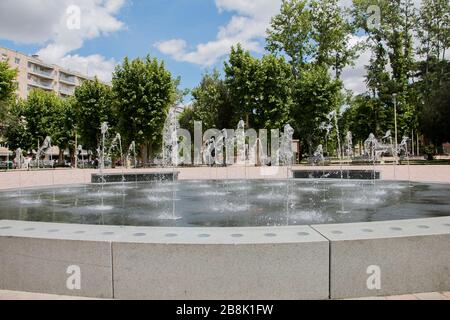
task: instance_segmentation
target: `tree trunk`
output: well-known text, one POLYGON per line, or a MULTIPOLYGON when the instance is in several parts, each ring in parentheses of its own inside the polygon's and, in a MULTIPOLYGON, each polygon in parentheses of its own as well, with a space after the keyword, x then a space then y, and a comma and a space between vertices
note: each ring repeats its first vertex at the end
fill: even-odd
POLYGON ((148 146, 145 142, 145 144, 142 144, 140 149, 141 151, 141 159, 143 163, 147 163, 148 161, 148 146))
POLYGON ((58 163, 59 165, 63 165, 64 163, 64 151, 61 147, 59 150, 59 154, 58 163))
POLYGON ((154 157, 153 152, 153 145, 152 143, 148 143, 148 160, 151 160, 149 161, 153 160, 154 157))

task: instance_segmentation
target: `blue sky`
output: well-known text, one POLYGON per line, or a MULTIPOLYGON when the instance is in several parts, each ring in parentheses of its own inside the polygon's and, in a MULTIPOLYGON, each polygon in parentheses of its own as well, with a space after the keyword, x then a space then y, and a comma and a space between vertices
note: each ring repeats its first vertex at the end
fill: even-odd
MULTIPOLYGON (((38 53, 42 59, 80 72, 98 76, 105 81, 109 81, 115 65, 121 62, 125 56, 132 58, 143 57, 148 54, 164 61, 174 77, 181 76, 183 88, 192 88, 198 84, 202 74, 206 69, 210 70, 216 67, 221 70, 231 46, 238 42, 258 56, 264 52, 264 37, 271 17, 278 12, 281 0, 0 0, 0 45, 29 54, 38 53), (79 9, 79 28, 69 28, 66 23, 78 13, 72 10, 73 5, 79 9)), ((350 90, 361 85, 361 64, 356 70, 348 70, 347 79, 350 90)))

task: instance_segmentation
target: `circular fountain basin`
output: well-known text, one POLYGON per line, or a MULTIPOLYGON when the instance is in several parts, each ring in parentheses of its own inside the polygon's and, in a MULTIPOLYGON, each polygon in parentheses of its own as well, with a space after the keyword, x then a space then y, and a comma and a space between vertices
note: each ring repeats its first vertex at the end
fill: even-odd
POLYGON ((287 180, 228 180, 156 182, 95 185, 95 184, 59 187, 35 188, 0 192, 0 220, 14 220, 99 225, 170 227, 259 227, 366 222, 450 216, 450 185, 385 181, 349 180, 313 180, 291 179, 287 180))

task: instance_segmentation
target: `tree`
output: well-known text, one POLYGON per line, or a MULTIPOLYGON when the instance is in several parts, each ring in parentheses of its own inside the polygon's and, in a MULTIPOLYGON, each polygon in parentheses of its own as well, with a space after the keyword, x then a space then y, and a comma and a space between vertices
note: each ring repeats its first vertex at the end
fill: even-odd
POLYGON ((229 61, 225 63, 225 83, 229 91, 231 104, 234 108, 234 114, 232 122, 235 126, 239 120, 246 120, 247 126, 255 129, 270 128, 280 128, 287 122, 288 118, 289 109, 292 102, 291 97, 291 84, 292 80, 291 71, 291 67, 285 61, 283 57, 279 58, 272 55, 266 55, 259 59, 252 57, 248 51, 244 51, 239 44, 236 48, 232 48, 229 61))
POLYGON ((11 69, 9 66, 7 61, 0 61, 0 122, 5 119, 7 113, 8 105, 11 104, 14 92, 15 92, 16 88, 15 80, 17 75, 17 69, 11 69))
POLYGON ((429 61, 430 57, 434 57, 441 61, 445 59, 446 52, 450 45, 450 38, 449 17, 450 5, 448 0, 423 0, 420 9, 419 16, 417 17, 416 30, 420 41, 420 45, 417 51, 417 53, 425 57, 425 61, 429 61))
POLYGON ((292 85, 293 79, 290 66, 285 61, 283 57, 279 58, 269 54, 270 55, 264 55, 260 61, 260 70, 257 80, 259 83, 259 103, 253 111, 254 127, 257 129, 267 128, 268 129, 276 129, 281 128, 289 121, 289 112, 292 105, 292 85))
POLYGON ((302 74, 302 76, 294 82, 293 103, 290 115, 292 125, 295 130, 297 136, 301 141, 303 146, 308 146, 310 155, 315 147, 321 142, 321 137, 325 135, 320 128, 322 123, 328 121, 327 116, 333 110, 337 110, 340 105, 340 92, 342 88, 342 83, 338 80, 333 80, 329 74, 328 70, 322 66, 318 65, 310 65, 302 74))
POLYGON ((33 148, 37 150, 40 146, 47 136, 51 136, 53 127, 54 128, 59 124, 55 123, 56 114, 57 114, 61 108, 61 98, 57 96, 55 92, 49 92, 38 89, 31 91, 27 99, 23 105, 23 116, 26 123, 26 129, 32 138, 30 145, 33 148))
POLYGON ((117 66, 113 76, 113 91, 115 102, 115 111, 118 122, 117 127, 122 134, 124 139, 128 143, 134 141, 141 146, 141 156, 143 161, 147 163, 149 156, 152 157, 154 152, 161 148, 162 142, 162 132, 169 109, 177 99, 176 83, 163 63, 154 58, 148 56, 144 59, 136 59, 130 62, 126 57, 121 65, 117 66))
MULTIPOLYGON (((188 110, 183 114, 185 122, 190 116, 192 121, 202 121, 204 128, 216 128, 218 129, 229 128, 233 125, 231 121, 233 113, 232 105, 230 101, 230 94, 224 80, 220 79, 219 71, 215 70, 211 73, 205 73, 202 78, 200 84, 192 90, 193 103, 191 109, 187 109, 193 112, 191 114, 188 110)), ((189 128, 193 128, 193 124, 191 122, 189 128)))
POLYGON ((414 6, 411 0, 397 0, 393 1, 383 0, 354 0, 352 10, 355 26, 367 34, 367 47, 372 50, 372 59, 368 67, 367 82, 374 98, 379 100, 379 105, 387 105, 393 116, 393 104, 392 99, 393 93, 397 94, 398 110, 398 122, 400 130, 406 134, 417 128, 417 109, 415 93, 411 85, 413 78, 414 63, 413 48, 413 29, 415 18, 414 6), (381 19, 379 26, 372 26, 368 24, 369 18, 368 7, 375 4, 381 11, 381 19), (392 71, 387 72, 388 68, 392 71))
POLYGON ((18 100, 11 104, 11 105, 5 120, 5 136, 8 143, 9 148, 14 150, 20 148, 23 150, 27 150, 31 149, 33 140, 32 136, 28 130, 27 123, 24 115, 25 105, 24 101, 18 100))
MULTIPOLYGON (((428 96, 424 97, 425 102, 422 107, 422 111, 420 115, 421 130, 425 135, 428 141, 439 148, 444 143, 450 141, 450 62, 446 61, 439 62, 435 61, 428 66, 429 74, 440 75, 442 71, 444 72, 442 77, 432 77, 430 81, 430 85, 424 84, 425 80, 422 80, 416 84, 418 86, 419 90, 425 86, 430 88, 428 96)), ((421 68, 425 68, 423 64, 421 68)))
POLYGON ((80 137, 80 144, 82 144, 86 150, 96 150, 100 143, 101 133, 100 128, 102 122, 108 122, 111 126, 115 123, 112 111, 112 89, 107 85, 102 83, 96 78, 93 80, 84 81, 83 84, 75 89, 75 99, 73 109, 77 133, 80 137))
POLYGON ((64 152, 68 147, 71 155, 73 155, 74 151, 74 146, 75 128, 76 120, 75 107, 76 101, 74 97, 70 97, 72 98, 62 99, 60 103, 55 106, 56 108, 52 113, 50 129, 51 133, 52 140, 52 144, 59 146, 59 163, 62 164, 64 160, 64 152))
POLYGON ((225 82, 230 92, 230 98, 232 105, 236 108, 233 117, 233 122, 237 124, 241 120, 245 120, 247 127, 251 126, 250 121, 250 117, 254 109, 258 107, 259 101, 258 102, 259 95, 256 80, 258 76, 258 61, 251 56, 250 52, 244 50, 239 43, 236 47, 232 47, 228 62, 225 62, 224 66, 225 76, 225 82))
POLYGON ((311 36, 316 44, 315 53, 315 59, 317 63, 326 66, 335 70, 335 78, 340 79, 343 69, 347 66, 352 64, 357 55, 358 45, 352 47, 350 44, 351 37, 354 32, 354 28, 347 18, 347 13, 340 5, 338 0, 331 0, 321 1, 313 0, 311 3, 311 8, 312 26, 313 30, 311 36))
POLYGON ((16 79, 17 73, 17 69, 11 69, 9 66, 7 61, 0 61, 0 101, 4 101, 10 98, 11 95, 15 92, 16 88, 14 81, 16 79))
POLYGON ((306 0, 282 0, 281 8, 279 14, 272 18, 271 24, 267 31, 266 47, 268 51, 275 54, 284 53, 289 57, 289 61, 292 67, 293 74, 297 79, 308 58, 314 53, 314 43, 312 37, 313 28, 312 25, 312 16, 311 11, 308 7, 306 0))

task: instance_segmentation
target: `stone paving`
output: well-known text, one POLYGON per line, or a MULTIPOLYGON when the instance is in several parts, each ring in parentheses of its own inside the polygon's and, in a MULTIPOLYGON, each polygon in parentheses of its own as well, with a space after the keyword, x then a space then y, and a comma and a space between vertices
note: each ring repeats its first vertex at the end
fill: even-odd
MULTIPOLYGON (((3 300, 98 300, 100 299, 95 299, 79 297, 75 297, 55 295, 34 293, 21 292, 9 291, 4 291, 0 290, 0 301, 3 300)), ((450 292, 433 292, 429 293, 421 293, 401 295, 384 297, 369 297, 353 299, 347 299, 350 300, 450 300, 450 292)))

